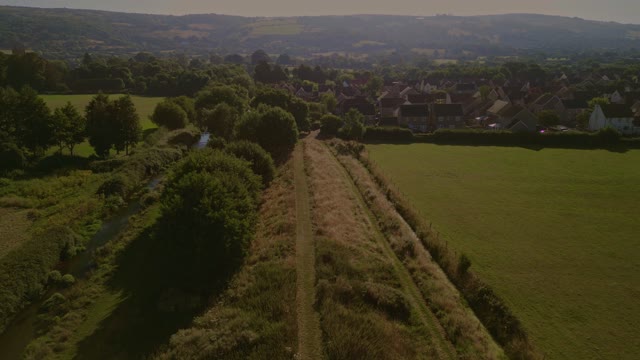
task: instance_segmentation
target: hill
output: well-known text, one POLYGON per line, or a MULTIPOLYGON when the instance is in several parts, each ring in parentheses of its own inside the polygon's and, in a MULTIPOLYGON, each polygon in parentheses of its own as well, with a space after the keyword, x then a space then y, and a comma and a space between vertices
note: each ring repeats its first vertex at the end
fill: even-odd
POLYGON ((226 53, 249 53, 260 47, 272 54, 287 53, 300 56, 336 52, 375 53, 402 52, 432 52, 437 49, 448 57, 458 57, 465 54, 482 55, 508 55, 529 51, 544 51, 552 53, 573 52, 589 50, 615 50, 640 48, 640 26, 556 16, 517 14, 461 17, 457 16, 439 16, 425 17, 370 15, 268 18, 252 18, 211 14, 176 16, 139 14, 67 9, 48 9, 2 6, 0 10, 0 49, 10 49, 17 44, 61 58, 78 55, 88 51, 109 54, 128 54, 140 51, 160 52, 177 51, 192 54, 203 54, 213 50, 226 53))

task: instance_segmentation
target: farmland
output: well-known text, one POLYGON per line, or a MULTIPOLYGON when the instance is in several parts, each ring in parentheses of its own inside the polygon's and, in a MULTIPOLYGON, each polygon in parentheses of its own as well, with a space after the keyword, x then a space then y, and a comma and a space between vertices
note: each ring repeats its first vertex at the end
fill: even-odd
POLYGON ((640 313, 636 299, 640 295, 638 223, 637 216, 640 206, 640 169, 633 165, 640 161, 640 151, 617 153, 600 150, 579 150, 547 149, 536 151, 518 148, 436 146, 429 144, 407 145, 370 145, 368 149, 372 160, 386 173, 412 203, 452 247, 470 256, 473 270, 494 288, 524 325, 538 348, 552 359, 634 358, 640 350, 640 344, 633 324, 640 323, 640 313))
MULTIPOLYGON (((86 106, 95 95, 87 94, 81 95, 43 95, 41 96, 46 102, 52 112, 55 108, 64 106, 68 102, 75 106, 83 114, 86 106)), ((158 127, 149 120, 149 118, 155 107, 163 98, 157 97, 150 97, 132 96, 132 100, 140 117, 140 124, 142 125, 143 131, 158 127)), ((76 148, 75 154, 82 156, 91 156, 94 152, 88 141, 84 142, 79 144, 76 148)), ((111 95, 111 97, 117 97, 121 95, 111 95)), ((54 151, 58 149, 53 149, 50 151, 54 151)))

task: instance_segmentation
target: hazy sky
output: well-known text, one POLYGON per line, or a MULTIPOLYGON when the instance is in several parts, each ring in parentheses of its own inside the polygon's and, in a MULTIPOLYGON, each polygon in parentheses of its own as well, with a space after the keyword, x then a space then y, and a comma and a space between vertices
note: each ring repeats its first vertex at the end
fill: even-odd
POLYGON ((516 13, 535 13, 574 16, 590 19, 640 24, 640 0, 457 0, 0 0, 0 5, 60 7, 109 10, 116 11, 169 14, 213 13, 252 16, 328 15, 365 14, 432 15, 442 13, 461 15, 516 13))

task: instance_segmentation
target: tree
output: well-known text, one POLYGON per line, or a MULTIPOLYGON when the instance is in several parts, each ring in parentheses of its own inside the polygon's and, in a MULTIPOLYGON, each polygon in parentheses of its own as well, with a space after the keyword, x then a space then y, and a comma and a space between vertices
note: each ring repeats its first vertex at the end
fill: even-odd
POLYGON ((293 64, 293 62, 291 58, 288 54, 280 54, 276 61, 276 64, 281 65, 289 65, 293 64))
POLYGON ((538 113, 538 120, 541 125, 547 127, 551 127, 559 124, 560 120, 560 119, 559 115, 555 112, 550 110, 545 110, 538 113))
POLYGON ((299 131, 309 131, 311 126, 309 119, 309 107, 307 103, 303 100, 297 97, 292 97, 289 103, 289 112, 293 115, 296 122, 297 127, 299 131))
POLYGON ((114 119, 116 126, 114 144, 117 151, 124 150, 128 156, 130 147, 135 147, 142 137, 142 129, 138 115, 135 106, 132 101, 130 96, 126 95, 116 100, 112 103, 110 111, 114 119))
POLYGON ((158 103, 151 117, 153 123, 159 126, 163 126, 171 130, 183 128, 188 124, 188 116, 184 109, 175 102, 169 99, 165 99, 163 102, 158 103))
POLYGON ((320 99, 322 103, 325 107, 328 112, 332 113, 336 110, 337 104, 337 100, 334 94, 328 92, 321 95, 321 99, 320 99))
POLYGON ((205 89, 198 93, 195 103, 195 107, 197 111, 204 109, 212 109, 217 105, 224 102, 241 113, 244 112, 247 105, 247 99, 248 95, 246 89, 237 86, 219 85, 215 85, 205 89))
POLYGON ((372 97, 376 97, 382 88, 384 84, 384 82, 382 78, 378 76, 375 75, 370 77, 365 86, 365 90, 367 94, 368 94, 372 97))
POLYGON ((324 116, 320 119, 321 125, 320 130, 320 134, 327 136, 336 136, 339 130, 343 125, 343 121, 340 117, 330 114, 324 116))
POLYGON ((594 110, 596 105, 606 105, 610 103, 609 99, 604 97, 597 97, 590 100, 589 99, 588 105, 591 113, 594 110))
POLYGON ((272 61, 268 54, 263 50, 259 50, 255 51, 251 56, 251 61, 253 65, 256 65, 261 63, 262 62, 268 63, 272 61))
POLYGON ((231 54, 226 56, 225 55, 224 61, 225 63, 238 64, 243 64, 245 60, 243 56, 236 54, 231 54))
POLYGON ((69 151, 71 155, 73 155, 74 147, 85 139, 85 133, 86 123, 84 118, 70 102, 67 102, 67 104, 60 108, 56 108, 52 117, 53 129, 53 140, 59 147, 61 152, 63 147, 66 147, 69 151))
POLYGON ((208 278, 213 274, 218 278, 226 278, 240 264, 248 249, 254 230, 257 219, 258 196, 261 188, 260 178, 251 171, 248 162, 222 152, 209 149, 204 149, 191 154, 176 165, 168 178, 161 200, 162 217, 159 223, 163 228, 160 233, 164 235, 161 239, 165 242, 176 261, 188 269, 184 272, 193 277, 208 278))
POLYGON ((294 117, 288 112, 280 108, 268 107, 263 105, 257 109, 257 111, 245 114, 236 128, 237 138, 256 142, 275 157, 278 157, 292 151, 298 139, 298 131, 294 117))
POLYGON ((211 134, 226 140, 231 140, 233 136, 233 132, 238 119, 238 114, 236 110, 226 103, 220 103, 212 109, 204 109, 202 113, 202 125, 206 127, 211 134))
POLYGON ((249 141, 243 140, 245 141, 238 141, 227 144, 224 148, 224 151, 234 155, 251 163, 251 167, 254 173, 261 176, 264 185, 266 186, 273 180, 276 171, 272 157, 261 147, 257 144, 249 141))
POLYGON ((342 138, 349 140, 359 140, 363 137, 365 132, 365 128, 363 124, 363 120, 364 116, 356 109, 351 109, 345 114, 344 119, 344 126, 339 130, 338 135, 342 138))
POLYGON ((483 85, 478 88, 482 100, 485 101, 488 99, 488 95, 490 94, 491 90, 491 88, 490 87, 486 85, 483 85))
POLYGON ((16 139, 16 143, 20 146, 29 149, 35 155, 43 155, 45 150, 53 143, 53 130, 50 111, 44 100, 38 96, 37 92, 28 87, 23 87, 18 94, 17 102, 12 110, 13 114, 16 139))
POLYGON ((195 103, 193 99, 189 97, 185 96, 178 97, 169 99, 179 106, 184 110, 187 115, 189 123, 195 123, 197 119, 197 113, 195 109, 195 103))
POLYGON ((111 115, 111 102, 108 96, 100 93, 91 100, 87 106, 85 111, 86 125, 86 131, 90 144, 94 149, 98 156, 104 158, 108 155, 115 142, 115 129, 111 115))

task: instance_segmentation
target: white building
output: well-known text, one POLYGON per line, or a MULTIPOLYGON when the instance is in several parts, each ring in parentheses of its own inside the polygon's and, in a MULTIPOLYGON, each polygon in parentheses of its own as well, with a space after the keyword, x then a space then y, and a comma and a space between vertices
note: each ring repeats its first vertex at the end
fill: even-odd
POLYGON ((605 105, 597 105, 591 115, 589 122, 589 130, 594 131, 609 127, 618 130, 621 134, 628 135, 636 134, 640 133, 640 127, 634 125, 634 114, 629 106, 621 104, 607 104, 605 105))

